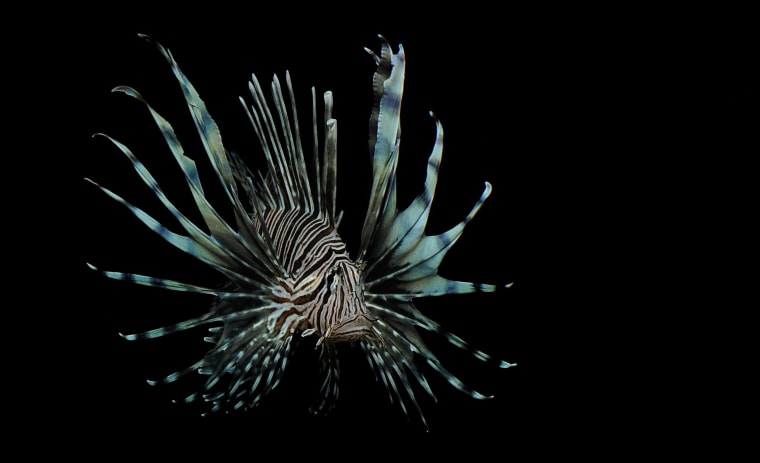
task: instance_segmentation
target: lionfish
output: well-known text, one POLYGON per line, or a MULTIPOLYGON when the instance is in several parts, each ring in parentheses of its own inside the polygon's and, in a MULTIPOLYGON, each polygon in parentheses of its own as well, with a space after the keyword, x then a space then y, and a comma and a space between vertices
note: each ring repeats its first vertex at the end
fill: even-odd
POLYGON ((414 382, 436 400, 420 365, 427 364, 455 388, 476 399, 491 398, 470 388, 447 369, 423 341, 418 329, 434 333, 483 361, 494 361, 501 369, 515 366, 475 349, 416 309, 412 299, 431 296, 495 291, 496 285, 449 280, 437 274, 439 265, 492 191, 489 182, 466 218, 446 232, 429 237, 425 231, 435 191, 443 146, 443 127, 431 111, 437 134, 428 162, 423 191, 404 209, 398 208, 396 173, 399 153, 400 115, 406 60, 402 44, 395 53, 381 34, 379 55, 365 47, 377 66, 372 81, 374 100, 369 122, 369 148, 372 166, 372 183, 357 254, 352 257, 337 230, 343 213, 336 212, 336 169, 337 121, 332 117, 333 99, 331 91, 324 92, 323 147, 319 148, 317 97, 312 86, 312 167, 309 171, 289 72, 285 74, 288 101, 276 74, 271 84, 271 104, 254 73, 248 85, 253 104, 239 97, 266 159, 267 172, 251 172, 238 155, 224 148, 219 129, 199 95, 168 50, 146 35, 139 35, 157 46, 177 79, 203 147, 235 218, 232 225, 206 197, 195 161, 186 155, 172 126, 133 87, 119 86, 112 89, 137 99, 146 106, 181 169, 206 229, 193 222, 169 199, 151 173, 125 144, 98 132, 126 155, 137 174, 186 232, 177 234, 122 197, 86 178, 170 244, 223 274, 227 281, 221 289, 137 274, 99 270, 88 262, 87 266, 110 278, 148 286, 213 296, 212 308, 202 316, 141 333, 120 335, 129 341, 155 338, 203 326, 209 328, 205 340, 213 345, 200 360, 157 381, 148 381, 150 385, 171 383, 194 371, 206 378, 200 390, 184 398, 184 402, 205 401, 211 412, 252 408, 276 387, 299 339, 311 336, 319 353, 322 381, 319 400, 309 409, 313 414, 331 411, 339 395, 338 343, 358 344, 363 350, 377 381, 381 381, 408 417, 407 404, 413 406, 423 424, 428 427, 413 388, 414 382))

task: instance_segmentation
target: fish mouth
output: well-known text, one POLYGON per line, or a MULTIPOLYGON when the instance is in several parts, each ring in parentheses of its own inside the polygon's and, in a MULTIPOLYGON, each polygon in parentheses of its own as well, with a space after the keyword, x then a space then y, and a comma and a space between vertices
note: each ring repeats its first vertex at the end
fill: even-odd
POLYGON ((374 320, 365 314, 357 314, 355 316, 332 325, 325 336, 334 342, 356 341, 373 332, 372 327, 374 320))

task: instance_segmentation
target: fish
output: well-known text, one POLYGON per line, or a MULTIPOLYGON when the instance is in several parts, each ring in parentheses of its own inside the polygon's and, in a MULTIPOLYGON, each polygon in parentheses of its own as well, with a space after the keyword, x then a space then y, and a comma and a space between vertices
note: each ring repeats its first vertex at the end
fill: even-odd
POLYGON ((158 128, 181 172, 198 214, 195 221, 172 201, 160 183, 129 147, 103 132, 93 136, 105 138, 128 159, 135 173, 183 229, 176 233, 140 207, 90 178, 85 179, 133 214, 135 218, 169 244, 211 268, 225 279, 217 287, 134 273, 103 270, 88 261, 87 266, 105 277, 130 283, 211 297, 211 307, 202 315, 139 333, 119 334, 126 341, 148 340, 198 328, 208 331, 203 340, 211 345, 203 357, 160 379, 147 381, 150 385, 169 384, 195 373, 202 377, 201 388, 177 402, 205 404, 206 414, 253 409, 278 386, 298 344, 308 341, 319 351, 320 391, 309 411, 314 414, 328 414, 338 402, 340 370, 338 344, 361 348, 376 378, 387 389, 390 401, 399 405, 408 418, 413 411, 427 430, 428 424, 417 397, 420 389, 436 400, 425 374, 432 371, 457 390, 477 400, 492 398, 471 388, 449 370, 424 341, 420 331, 439 336, 479 360, 503 369, 517 366, 475 348, 414 307, 417 298, 495 291, 513 286, 451 280, 439 275, 440 265, 493 190, 489 182, 467 216, 445 232, 433 235, 426 234, 443 152, 443 126, 433 112, 429 113, 435 126, 435 140, 427 162, 423 189, 405 208, 398 205, 397 170, 400 152, 401 109, 406 63, 404 47, 399 43, 396 52, 382 34, 378 53, 365 48, 377 67, 372 77, 373 104, 369 118, 369 151, 372 173, 366 212, 355 252, 351 252, 338 230, 343 214, 337 207, 337 120, 333 116, 333 92, 324 92, 319 110, 316 89, 311 87, 311 124, 301 124, 289 71, 285 73, 284 84, 274 75, 268 96, 254 73, 248 83, 249 98, 238 97, 263 155, 264 168, 254 171, 239 154, 224 147, 220 129, 170 51, 146 34, 139 35, 158 49, 179 85, 214 179, 222 189, 221 200, 207 195, 196 160, 186 154, 173 126, 134 87, 118 86, 112 90, 141 102, 158 128))

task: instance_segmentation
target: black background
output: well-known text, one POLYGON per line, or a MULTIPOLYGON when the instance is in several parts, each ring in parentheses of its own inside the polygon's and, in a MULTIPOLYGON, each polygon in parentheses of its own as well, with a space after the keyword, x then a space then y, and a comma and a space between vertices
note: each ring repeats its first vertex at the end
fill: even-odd
POLYGON ((679 342, 670 350, 674 332, 695 342, 704 328, 693 307, 709 307, 716 297, 702 282, 735 280, 723 261, 747 234, 746 202, 757 194, 748 166, 757 153, 757 111, 756 32, 746 25, 741 11, 667 13, 659 11, 436 11, 414 18, 395 11, 299 11, 299 20, 279 12, 253 14, 243 9, 168 15, 149 10, 89 11, 69 27, 39 28, 44 39, 23 55, 36 92, 21 95, 29 110, 26 127, 50 126, 50 131, 36 131, 26 139, 50 156, 40 160, 51 177, 46 219, 31 248, 57 265, 47 270, 61 286, 47 295, 45 283, 35 284, 51 314, 27 322, 50 330, 53 350, 34 372, 45 372, 34 383, 39 411, 29 431, 50 435, 76 435, 62 444, 74 452, 138 456, 148 450, 259 454, 263 448, 283 456, 400 451, 405 447, 436 456, 463 449, 473 462, 526 451, 528 455, 643 451, 643 443, 665 442, 678 417, 698 416, 673 379, 694 356, 709 359, 713 351, 696 343, 688 353, 679 342), (334 92, 339 144, 339 207, 346 212, 340 231, 350 248, 356 244, 367 199, 369 164, 366 145, 373 61, 361 48, 378 49, 377 33, 406 48, 407 60, 399 180, 402 198, 411 199, 420 188, 434 135, 433 109, 447 133, 430 232, 441 232, 465 216, 489 180, 495 191, 442 265, 443 277, 515 285, 497 293, 420 300, 417 306, 440 324, 494 356, 518 363, 516 369, 498 370, 437 343, 443 361, 473 387, 496 398, 480 403, 429 376, 439 403, 421 400, 431 430, 427 434, 413 416, 408 422, 373 377, 359 350, 344 349, 341 399, 330 417, 309 417, 307 407, 317 392, 314 352, 302 348, 278 389, 260 408, 238 416, 199 417, 197 409, 170 404, 187 389, 149 386, 143 380, 168 374, 203 354, 199 334, 131 343, 119 339, 117 332, 139 332, 204 312, 210 300, 107 280, 86 268, 85 261, 101 267, 206 284, 218 283, 220 277, 162 242, 121 207, 82 179, 89 177, 170 224, 170 218, 115 147, 91 134, 102 131, 130 146, 180 204, 190 205, 183 181, 143 105, 110 89, 117 85, 132 85, 175 126, 188 154, 204 159, 181 95, 162 56, 136 34, 145 32, 169 48, 219 124, 226 147, 240 152, 258 166, 261 159, 237 97, 245 94, 251 71, 264 83, 290 70, 303 118, 308 116, 310 86, 334 92), (667 407, 651 407, 653 400, 665 400, 667 407), (721 240, 719 248, 703 244, 721 240))

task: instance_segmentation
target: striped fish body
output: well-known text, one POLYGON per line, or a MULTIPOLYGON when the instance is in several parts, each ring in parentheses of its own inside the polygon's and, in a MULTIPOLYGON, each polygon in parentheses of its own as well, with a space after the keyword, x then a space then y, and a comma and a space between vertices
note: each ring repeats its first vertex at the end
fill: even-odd
POLYGON ((183 233, 176 233, 116 193, 89 180, 168 243, 219 272, 227 282, 221 289, 150 276, 94 269, 108 277, 138 284, 212 296, 215 300, 209 311, 201 316, 141 333, 121 335, 128 340, 150 339, 200 327, 209 329, 205 340, 213 345, 203 358, 151 384, 171 383, 193 372, 205 377, 201 389, 183 400, 208 402, 211 412, 253 407, 277 386, 298 340, 309 337, 320 351, 322 382, 320 397, 311 410, 317 414, 331 410, 338 396, 338 343, 351 342, 361 347, 378 380, 386 386, 391 399, 407 413, 410 404, 426 424, 415 394, 419 387, 435 399, 424 373, 432 369, 455 388, 479 400, 490 397, 469 388, 447 369, 421 338, 419 330, 437 334, 455 346, 471 352, 477 359, 494 362, 501 369, 513 366, 474 349, 415 308, 414 298, 496 290, 495 285, 449 280, 437 274, 441 262, 492 191, 489 183, 467 217, 448 231, 430 237, 425 231, 434 195, 443 148, 443 129, 434 117, 437 136, 428 161, 424 189, 405 209, 397 206, 396 173, 400 143, 400 114, 405 68, 403 47, 395 54, 382 36, 380 53, 369 52, 378 67, 373 77, 374 104, 369 120, 369 143, 373 176, 357 254, 352 257, 338 231, 341 215, 336 208, 337 122, 332 116, 332 93, 323 93, 323 111, 317 111, 316 91, 312 89, 311 146, 305 149, 290 76, 286 73, 285 92, 278 78, 273 78, 269 100, 254 74, 249 85, 251 101, 240 100, 263 152, 267 168, 254 174, 236 154, 224 148, 220 131, 200 97, 167 49, 158 44, 181 88, 209 163, 222 189, 233 219, 224 219, 205 194, 195 160, 187 156, 172 127, 137 91, 127 86, 113 89, 139 100, 146 107, 183 174, 203 223, 196 223, 178 209, 146 167, 127 146, 104 134, 130 161, 138 176, 180 224, 183 233))
POLYGON ((308 215, 297 209, 272 211, 264 215, 264 229, 270 230, 274 238, 272 243, 277 255, 281 257, 287 276, 272 288, 272 301, 291 310, 281 316, 274 328, 288 336, 299 332, 304 337, 315 333, 318 337, 317 346, 323 342, 356 341, 371 333, 371 319, 363 297, 363 274, 361 268, 351 260, 345 244, 334 227, 321 217, 308 215))

